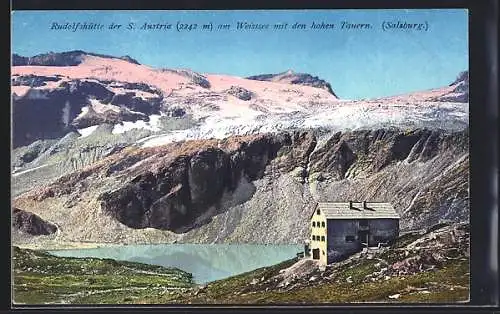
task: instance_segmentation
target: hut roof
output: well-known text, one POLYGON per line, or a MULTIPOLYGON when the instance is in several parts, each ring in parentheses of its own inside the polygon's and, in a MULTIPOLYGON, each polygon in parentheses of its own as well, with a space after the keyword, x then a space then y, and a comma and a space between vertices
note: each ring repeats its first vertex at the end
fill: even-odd
POLYGON ((315 208, 315 212, 319 208, 323 212, 327 219, 378 219, 382 218, 389 219, 399 219, 400 217, 396 212, 394 208, 390 203, 380 202, 366 202, 366 207, 365 209, 362 202, 352 202, 352 207, 350 207, 350 202, 319 202, 315 208))

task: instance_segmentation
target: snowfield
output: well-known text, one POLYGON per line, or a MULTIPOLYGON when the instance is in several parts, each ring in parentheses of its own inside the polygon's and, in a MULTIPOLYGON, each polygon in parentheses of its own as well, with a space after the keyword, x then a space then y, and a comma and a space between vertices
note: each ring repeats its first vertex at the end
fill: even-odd
MULTIPOLYGON (((440 120, 449 124, 468 125, 469 109, 468 104, 460 103, 446 103, 424 102, 406 106, 380 103, 376 104, 372 103, 353 102, 339 104, 310 111, 296 111, 285 113, 257 114, 247 116, 243 115, 228 117, 222 117, 215 114, 205 118, 203 124, 190 129, 170 132, 141 139, 138 143, 145 147, 159 146, 176 141, 195 139, 204 139, 213 138, 222 139, 234 135, 246 135, 256 133, 278 132, 283 130, 317 128, 322 127, 338 131, 342 131, 383 127, 388 125, 404 127, 411 124, 422 127, 440 127, 440 120)), ((442 129, 448 129, 447 125, 443 124, 442 129)))

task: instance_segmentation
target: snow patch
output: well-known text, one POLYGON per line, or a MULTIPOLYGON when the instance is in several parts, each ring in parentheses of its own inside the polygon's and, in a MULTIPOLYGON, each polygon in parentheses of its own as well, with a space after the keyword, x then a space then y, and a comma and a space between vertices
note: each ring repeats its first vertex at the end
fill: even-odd
POLYGON ((124 109, 130 113, 141 115, 144 115, 144 113, 132 110, 128 108, 124 107, 122 108, 124 109))
POLYGON ((78 119, 81 118, 87 114, 89 110, 90 109, 86 106, 81 108, 81 113, 74 119, 78 119))
POLYGON ((134 97, 138 97, 144 100, 146 100, 150 98, 158 98, 158 95, 148 92, 136 89, 127 89, 122 86, 114 85, 112 86, 108 86, 108 89, 115 93, 117 95, 124 95, 127 93, 135 93, 134 97))
POLYGON ((14 169, 13 174, 12 172, 12 177, 16 177, 22 174, 28 173, 44 167, 48 166, 48 164, 44 164, 46 165, 43 165, 28 169, 22 171, 16 172, 19 169, 14 169))
POLYGON ((98 125, 94 125, 86 128, 76 130, 81 134, 81 138, 87 137, 88 136, 92 134, 98 127, 98 125))
POLYGON ((25 95, 28 99, 35 100, 45 100, 50 98, 45 94, 45 92, 39 89, 33 88, 29 88, 25 95))
POLYGON ((66 101, 65 105, 62 111, 62 122, 65 124, 66 128, 69 124, 70 120, 70 106, 69 101, 66 101))
POLYGON ((118 113, 120 112, 120 107, 116 106, 117 105, 104 104, 99 101, 100 100, 94 99, 90 99, 90 102, 92 107, 96 113, 103 113, 107 111, 114 111, 118 113))
POLYGON ((146 129, 155 132, 160 131, 159 123, 161 116, 162 115, 153 115, 149 116, 149 122, 145 122, 144 120, 138 120, 134 122, 129 121, 125 121, 120 124, 117 124, 113 127, 112 134, 120 134, 129 131, 133 129, 146 129))
POLYGON ((167 134, 158 136, 150 137, 142 140, 137 143, 143 143, 142 147, 152 147, 164 145, 170 143, 175 142, 192 139, 196 139, 196 133, 189 129, 187 130, 173 131, 167 134))

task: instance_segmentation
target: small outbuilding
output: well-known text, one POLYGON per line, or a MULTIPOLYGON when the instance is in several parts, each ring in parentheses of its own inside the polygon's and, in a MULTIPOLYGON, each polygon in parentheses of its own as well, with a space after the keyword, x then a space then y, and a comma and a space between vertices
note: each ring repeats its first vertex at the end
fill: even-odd
POLYGON ((389 245, 399 234, 399 221, 400 217, 390 203, 376 202, 350 202, 333 202, 329 203, 325 202, 317 203, 310 217, 310 239, 306 241, 304 255, 317 260, 324 265, 343 259, 347 256, 359 251, 365 247, 375 247, 381 245, 389 245))

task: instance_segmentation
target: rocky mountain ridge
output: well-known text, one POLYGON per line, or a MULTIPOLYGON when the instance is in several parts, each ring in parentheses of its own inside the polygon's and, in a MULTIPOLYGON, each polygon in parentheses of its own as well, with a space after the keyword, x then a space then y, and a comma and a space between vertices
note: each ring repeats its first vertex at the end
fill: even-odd
POLYGON ((105 58, 117 58, 135 64, 139 64, 139 62, 129 56, 115 57, 107 55, 93 53, 87 52, 80 50, 72 50, 74 51, 60 52, 52 52, 40 54, 30 57, 26 57, 16 54, 12 54, 12 66, 27 66, 31 65, 36 66, 74 66, 78 65, 82 63, 82 56, 88 55, 100 57, 105 58))
POLYGON ((247 79, 263 81, 279 82, 283 82, 300 85, 309 86, 325 89, 334 96, 337 97, 332 88, 330 84, 324 80, 310 74, 306 73, 297 73, 291 70, 289 70, 284 72, 276 74, 264 74, 251 76, 247 77, 247 79))
POLYGON ((308 233, 307 219, 315 201, 371 200, 391 202, 402 217, 401 230, 417 229, 445 221, 459 222, 468 221, 468 131, 452 132, 418 129, 409 131, 380 129, 371 131, 335 132, 325 142, 319 143, 313 131, 235 137, 223 140, 186 141, 153 148, 126 148, 89 166, 63 176, 44 187, 37 188, 14 199, 15 206, 29 209, 62 226, 61 239, 77 241, 141 243, 164 242, 238 243, 243 242, 266 243, 301 243, 308 233), (256 228, 263 232, 253 233, 256 228))

